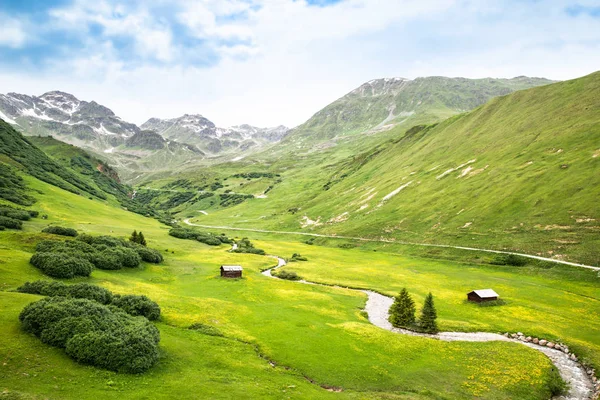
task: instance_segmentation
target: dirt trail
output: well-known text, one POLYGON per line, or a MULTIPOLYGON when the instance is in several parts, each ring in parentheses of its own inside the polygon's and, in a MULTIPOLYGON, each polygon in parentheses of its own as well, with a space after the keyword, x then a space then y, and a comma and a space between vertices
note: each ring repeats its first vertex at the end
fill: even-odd
POLYGON ((478 251, 499 254, 515 255, 538 260, 551 262, 559 264, 572 266, 600 271, 600 267, 593 266, 565 261, 522 253, 468 247, 437 244, 419 243, 381 239, 375 239, 355 237, 333 235, 319 234, 303 232, 280 231, 246 228, 240 228, 225 226, 216 226, 191 223, 189 218, 182 221, 187 225, 213 229, 222 229, 238 231, 243 231, 263 233, 270 233, 286 235, 297 235, 338 239, 343 239, 370 242, 392 243, 404 245, 409 245, 426 247, 449 248, 470 251, 478 251))
MULTIPOLYGON (((368 290, 349 289, 365 293, 368 297, 365 308, 369 321, 376 326, 395 333, 441 340, 446 341, 460 341, 479 342, 502 341, 517 343, 541 352, 546 355, 557 368, 561 376, 569 385, 570 389, 566 395, 554 397, 553 400, 586 400, 591 399, 594 393, 594 385, 587 373, 579 363, 570 359, 568 354, 558 350, 509 338, 499 334, 487 332, 441 332, 437 334, 429 334, 414 332, 409 330, 394 328, 388 320, 390 307, 393 303, 393 298, 368 290)), ((276 258, 279 264, 262 272, 262 275, 272 278, 279 279, 270 272, 287 265, 286 261, 278 256, 270 255, 267 257, 276 258)), ((320 284, 303 280, 297 283, 320 285, 320 284)))

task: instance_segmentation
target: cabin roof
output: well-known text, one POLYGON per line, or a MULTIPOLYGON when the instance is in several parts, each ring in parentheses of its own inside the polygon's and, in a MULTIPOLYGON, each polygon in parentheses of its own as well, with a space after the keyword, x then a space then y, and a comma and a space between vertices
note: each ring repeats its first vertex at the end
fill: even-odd
POLYGON ((237 265, 222 265, 221 268, 224 271, 242 271, 243 269, 241 266, 237 265))
POLYGON ((481 298, 486 298, 499 297, 499 296, 494 290, 490 289, 482 289, 478 290, 474 290, 470 293, 474 293, 481 298))

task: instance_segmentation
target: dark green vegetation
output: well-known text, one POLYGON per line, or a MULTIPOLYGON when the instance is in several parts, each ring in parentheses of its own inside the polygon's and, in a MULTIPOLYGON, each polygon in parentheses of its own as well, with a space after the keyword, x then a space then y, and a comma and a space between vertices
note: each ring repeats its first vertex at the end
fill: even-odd
POLYGON ((17 288, 17 292, 41 295, 51 297, 65 297, 91 300, 106 305, 111 305, 119 308, 133 316, 142 316, 150 320, 158 320, 160 316, 160 308, 158 304, 147 297, 143 295, 124 295, 114 294, 110 291, 99 286, 86 283, 80 283, 69 285, 61 282, 38 280, 40 281, 28 282, 17 288))
POLYGON ((133 317, 117 308, 113 308, 91 300, 60 297, 49 297, 30 304, 24 308, 19 317, 24 330, 35 335, 47 344, 64 349, 67 354, 79 363, 91 365, 115 371, 131 373, 141 373, 153 366, 158 359, 158 344, 160 340, 159 331, 145 318, 133 317))
POLYGON ((5 162, 9 162, 17 165, 31 175, 43 181, 77 194, 81 194, 90 195, 100 199, 106 199, 106 195, 101 191, 72 172, 67 169, 61 167, 58 163, 51 159, 42 151, 34 145, 30 140, 25 138, 8 124, 0 119, 0 161, 5 162))
POLYGON ((37 211, 20 209, 9 206, 4 205, 0 205, 0 230, 9 229, 15 229, 19 230, 22 229, 22 222, 27 221, 38 216, 39 214, 37 211))
POLYGON ((280 271, 273 271, 272 274, 277 277, 277 278, 286 280, 297 281, 302 279, 301 277, 297 275, 297 273, 293 271, 282 270, 280 271))
POLYGON ((35 198, 28 194, 27 193, 27 188, 22 177, 18 176, 14 168, 4 163, 0 163, 0 198, 13 203, 24 206, 30 206, 34 204, 35 198))
POLYGON ((253 254, 264 255, 266 254, 264 250, 259 248, 256 248, 252 242, 247 238, 245 237, 238 241, 236 241, 237 247, 237 248, 232 250, 232 252, 237 253, 246 253, 253 254))
POLYGON ((233 240, 229 238, 224 234, 218 235, 207 232, 197 231, 193 229, 187 228, 176 227, 169 231, 169 235, 177 238, 182 239, 196 240, 202 243, 213 246, 218 246, 222 244, 232 244, 233 240))
POLYGON ((99 286, 86 283, 79 283, 71 285, 56 281, 38 280, 39 281, 27 282, 17 288, 17 292, 24 293, 33 294, 51 297, 59 297, 81 298, 95 301, 106 305, 111 303, 113 299, 113 294, 108 290, 99 286))
POLYGON ((421 331, 428 333, 438 333, 437 318, 437 312, 434 303, 432 294, 429 292, 425 299, 418 325, 421 331))
POLYGON ((30 260, 31 264, 38 268, 47 275, 56 278, 64 278, 68 279, 80 276, 89 276, 94 268, 106 270, 118 270, 124 268, 137 268, 142 261, 154 263, 159 263, 163 260, 160 252, 145 247, 141 245, 110 236, 91 236, 86 234, 78 236, 76 240, 58 241, 43 241, 37 244, 35 253, 30 260))
POLYGON ((294 253, 290 259, 289 258, 289 262, 307 261, 308 261, 307 257, 305 257, 297 253, 294 253))
POLYGON ((394 327, 409 328, 414 328, 416 324, 416 319, 415 314, 416 310, 414 301, 406 289, 403 287, 398 296, 396 296, 393 304, 390 309, 389 321, 394 327))
POLYGON ((48 227, 43 229, 42 232, 47 233, 64 236, 75 237, 78 235, 78 231, 72 228, 68 228, 57 226, 50 226, 48 227))
POLYGON ((130 242, 138 244, 142 246, 147 246, 147 243, 145 238, 143 234, 144 233, 140 231, 139 234, 135 229, 129 239, 130 242))

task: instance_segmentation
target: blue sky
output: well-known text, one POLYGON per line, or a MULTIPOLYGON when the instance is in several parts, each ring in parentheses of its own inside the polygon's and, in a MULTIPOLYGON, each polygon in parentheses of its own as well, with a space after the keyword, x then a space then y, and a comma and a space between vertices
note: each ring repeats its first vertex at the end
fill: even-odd
POLYGON ((111 108, 124 119, 140 123, 151 117, 174 117, 186 113, 200 113, 222 126, 244 123, 266 126, 281 124, 295 126, 332 101, 372 78, 399 76, 409 78, 432 75, 482 77, 542 76, 555 79, 570 79, 600 69, 600 1, 533 0, 529 1, 423 0, 159 0, 133 1, 101 0, 0 0, 0 93, 12 91, 34 95, 56 89, 70 92, 82 99, 95 100, 111 108))

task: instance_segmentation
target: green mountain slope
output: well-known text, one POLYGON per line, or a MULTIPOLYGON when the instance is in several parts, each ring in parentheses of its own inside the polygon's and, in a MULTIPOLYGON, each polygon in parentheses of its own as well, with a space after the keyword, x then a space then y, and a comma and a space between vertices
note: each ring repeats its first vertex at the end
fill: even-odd
MULTIPOLYGON (((216 210, 201 218, 204 223, 343 234, 365 237, 477 246, 498 249, 510 249, 596 264, 600 263, 600 114, 600 72, 582 78, 522 91, 497 98, 469 113, 453 117, 436 126, 416 127, 405 133, 402 128, 396 128, 397 138, 339 162, 330 163, 327 157, 299 156, 282 159, 270 166, 270 170, 281 172, 282 182, 271 191, 266 199, 253 199, 226 211, 216 210)), ((230 168, 258 169, 257 164, 230 168)))
POLYGON ((383 131, 398 125, 408 127, 423 123, 431 123, 447 118, 457 113, 470 110, 497 96, 509 94, 514 91, 551 83, 552 81, 540 78, 519 77, 511 79, 477 79, 434 77, 427 77, 411 80, 396 78, 371 80, 334 102, 317 113, 305 123, 294 129, 285 140, 285 142, 305 145, 315 141, 327 140, 336 137, 383 131))
MULTIPOLYGON (((8 181, 18 182, 20 178, 16 171, 21 171, 43 181, 81 196, 92 197, 116 205, 120 205, 132 211, 147 215, 153 215, 152 210, 142 206, 136 201, 131 199, 132 189, 121 183, 117 172, 105 162, 98 159, 79 148, 62 142, 50 137, 30 137, 26 138, 0 119, 0 164, 2 164, 2 172, 8 181)), ((32 194, 27 192, 24 184, 5 186, 6 191, 20 194, 16 197, 1 196, 6 200, 24 205, 33 202, 27 200, 32 194)))

